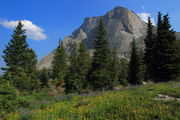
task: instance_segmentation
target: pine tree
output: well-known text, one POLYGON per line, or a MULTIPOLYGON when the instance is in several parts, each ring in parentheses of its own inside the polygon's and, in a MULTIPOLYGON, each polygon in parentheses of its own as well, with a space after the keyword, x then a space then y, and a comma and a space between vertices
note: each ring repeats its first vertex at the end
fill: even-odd
POLYGON ((81 82, 78 78, 78 60, 77 62, 78 58, 78 54, 77 45, 75 42, 73 45, 73 50, 69 58, 70 65, 69 66, 67 74, 65 78, 65 83, 64 88, 65 86, 65 92, 66 94, 71 93, 78 93, 80 92, 79 87, 81 83, 79 82, 81 82))
POLYGON ((128 71, 129 67, 128 69, 129 62, 126 58, 122 58, 121 60, 120 58, 120 68, 119 73, 120 71, 119 76, 119 83, 126 86, 128 83, 128 71))
POLYGON ((176 40, 173 44, 173 48, 175 49, 174 64, 175 69, 174 80, 180 81, 180 40, 176 40))
POLYGON ((109 75, 108 64, 109 50, 107 41, 105 37, 106 37, 106 33, 104 27, 103 21, 101 19, 97 28, 96 34, 96 38, 94 44, 94 54, 92 62, 92 68, 91 83, 95 91, 96 90, 101 90, 108 89, 109 86, 108 86, 111 82, 110 76, 109 75))
POLYGON ((144 55, 144 51, 141 49, 140 48, 138 52, 139 56, 138 54, 139 60, 139 64, 138 77, 139 79, 138 84, 143 84, 143 81, 145 81, 146 76, 145 78, 146 69, 146 65, 144 63, 144 59, 143 61, 144 55))
POLYGON ((42 69, 39 73, 40 85, 42 88, 47 87, 49 87, 48 83, 49 79, 49 75, 48 70, 44 68, 45 69, 42 69))
POLYGON ((141 84, 141 79, 139 78, 140 62, 138 50, 137 45, 134 39, 133 40, 131 44, 131 54, 129 66, 129 71, 128 80, 130 84, 141 84))
POLYGON ((176 70, 176 66, 174 66, 175 62, 174 64, 175 49, 173 47, 173 43, 176 39, 175 35, 175 31, 171 30, 171 26, 169 22, 169 18, 168 15, 163 16, 163 20, 162 18, 160 13, 159 12, 158 22, 157 37, 156 37, 154 57, 154 80, 157 82, 163 82, 172 80, 176 70))
POLYGON ((87 77, 88 71, 90 67, 90 61, 91 63, 90 59, 89 52, 87 48, 83 42, 81 42, 79 46, 78 59, 77 57, 78 65, 78 78, 80 82, 79 86, 79 90, 80 88, 81 90, 86 88, 88 85, 87 77))
POLYGON ((23 29, 23 25, 20 21, 17 26, 14 30, 14 32, 12 36, 12 38, 6 47, 7 48, 3 51, 4 55, 1 57, 3 57, 7 67, 7 68, 3 69, 7 71, 4 73, 11 77, 13 84, 15 87, 21 90, 25 90, 23 89, 29 90, 36 89, 38 86, 38 82, 36 72, 36 65, 37 61, 36 56, 33 50, 29 48, 29 46, 26 40, 25 30, 23 29))
POLYGON ((119 66, 120 68, 119 57, 118 59, 116 48, 114 47, 111 52, 111 56, 110 54, 109 58, 110 59, 109 66, 110 64, 109 68, 110 66, 109 70, 111 81, 110 85, 109 83, 109 88, 113 89, 114 87, 118 85, 119 73, 119 66))
POLYGON ((153 26, 150 18, 148 18, 148 24, 147 35, 144 41, 145 43, 145 50, 144 61, 146 65, 146 72, 145 77, 148 81, 148 79, 154 79, 152 78, 153 74, 153 67, 152 69, 153 65, 153 62, 154 58, 153 60, 154 54, 153 56, 154 50, 155 34, 153 32, 153 26))
POLYGON ((66 77, 67 69, 67 56, 63 43, 61 43, 57 48, 55 52, 54 59, 52 63, 52 75, 53 79, 59 81, 59 82, 63 82, 64 80, 65 75, 66 77))
POLYGON ((152 65, 153 71, 152 69, 153 73, 152 76, 154 81, 158 82, 160 80, 157 80, 158 76, 158 73, 157 72, 160 65, 161 67, 160 63, 161 65, 160 61, 163 61, 159 59, 161 59, 159 55, 159 48, 161 48, 161 42, 162 42, 161 40, 163 35, 162 34, 162 23, 163 23, 162 19, 162 15, 159 11, 158 16, 157 30, 156 34, 157 33, 154 43, 154 49, 153 53, 154 57, 152 58, 154 58, 152 62, 153 66, 152 65))

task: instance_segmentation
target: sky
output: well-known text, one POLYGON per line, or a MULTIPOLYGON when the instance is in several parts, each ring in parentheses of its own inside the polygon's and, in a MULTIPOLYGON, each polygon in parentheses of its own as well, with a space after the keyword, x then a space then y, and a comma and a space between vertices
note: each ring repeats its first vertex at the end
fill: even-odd
MULTIPOLYGON (((170 17, 170 21, 174 30, 180 33, 180 0, 1 0, 0 3, 0 56, 4 54, 2 52, 9 41, 13 32, 14 27, 16 26, 19 20, 21 20, 26 30, 27 40, 30 46, 36 53, 39 61, 43 56, 47 55, 57 47, 60 38, 62 39, 68 35, 69 35, 83 23, 84 18, 89 17, 100 16, 106 14, 110 10, 117 6, 125 7, 133 11, 139 15, 145 22, 150 15, 156 25, 157 14, 159 10, 164 14, 168 13, 170 17)), ((6 66, 2 57, 0 57, 0 67, 6 66)))

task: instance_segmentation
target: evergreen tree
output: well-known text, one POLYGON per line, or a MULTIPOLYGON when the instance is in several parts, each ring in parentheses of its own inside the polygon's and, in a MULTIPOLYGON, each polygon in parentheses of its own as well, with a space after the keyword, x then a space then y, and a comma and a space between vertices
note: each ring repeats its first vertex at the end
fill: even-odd
POLYGON ((180 40, 176 40, 173 44, 173 48, 175 49, 174 64, 175 63, 174 65, 175 69, 175 75, 174 76, 175 80, 180 81, 180 40))
POLYGON ((33 50, 29 48, 28 44, 26 40, 25 30, 23 29, 23 25, 20 21, 17 26, 14 30, 14 35, 13 33, 12 38, 6 47, 6 49, 2 52, 5 54, 1 57, 3 57, 6 64, 7 68, 2 69, 7 71, 4 73, 9 76, 11 76, 12 81, 14 86, 19 89, 22 90, 27 89, 25 90, 29 90, 36 89, 38 86, 38 82, 36 72, 36 65, 37 61, 36 56, 33 50))
POLYGON ((54 59, 52 63, 52 75, 53 79, 61 82, 64 81, 64 77, 66 76, 67 70, 67 56, 63 43, 61 43, 57 48, 55 52, 54 59))
POLYGON ((156 67, 160 65, 160 61, 159 60, 161 59, 158 53, 159 53, 159 46, 161 49, 161 40, 163 35, 162 34, 162 23, 163 23, 162 19, 162 15, 159 11, 158 16, 157 30, 156 35, 157 33, 154 43, 154 49, 153 53, 154 57, 152 58, 154 58, 152 62, 152 66, 153 70, 152 69, 153 72, 152 77, 154 81, 158 82, 157 77, 158 79, 158 73, 155 73, 159 70, 156 68, 160 68, 158 67, 156 67))
POLYGON ((109 57, 110 60, 109 65, 110 65, 109 68, 110 66, 109 70, 111 81, 111 83, 109 85, 110 88, 113 88, 118 85, 119 73, 119 66, 120 68, 119 57, 118 59, 116 48, 113 48, 112 52, 111 50, 111 55, 109 57))
POLYGON ((40 86, 43 88, 45 87, 49 87, 48 83, 49 79, 49 75, 48 70, 44 68, 45 69, 42 69, 39 73, 40 86))
POLYGON ((138 52, 139 56, 138 54, 139 60, 139 65, 138 76, 139 80, 138 84, 143 84, 143 81, 145 81, 146 76, 145 78, 146 69, 146 65, 145 65, 143 60, 144 56, 144 52, 141 48, 138 52))
POLYGON ((96 34, 96 38, 94 44, 94 54, 92 62, 92 69, 91 82, 94 89, 95 90, 102 90, 107 89, 110 87, 108 86, 111 82, 111 79, 110 79, 108 67, 110 66, 108 64, 109 50, 107 41, 105 37, 106 37, 106 33, 104 27, 103 21, 101 19, 97 28, 96 34))
POLYGON ((154 76, 153 76, 155 81, 158 82, 163 82, 172 80, 174 75, 175 75, 176 70, 176 66, 173 65, 176 64, 174 60, 175 53, 175 49, 173 47, 173 43, 176 39, 175 35, 175 31, 171 30, 171 26, 169 22, 169 18, 168 15, 163 16, 163 20, 161 17, 161 15, 159 12, 158 23, 157 35, 155 43, 154 61, 154 76))
POLYGON ((89 52, 84 43, 82 41, 79 46, 78 59, 77 57, 78 65, 78 78, 80 82, 79 87, 79 89, 84 89, 88 86, 87 83, 88 85, 87 77, 88 71, 90 67, 90 59, 89 52))
POLYGON ((129 70, 128 66, 129 62, 126 58, 122 58, 121 60, 120 58, 120 68, 119 73, 120 71, 119 76, 119 83, 123 85, 127 85, 128 84, 127 79, 128 81, 128 68, 129 70))
POLYGON ((139 78, 140 62, 138 50, 137 45, 134 39, 133 40, 131 44, 131 54, 129 66, 129 71, 128 80, 130 84, 141 84, 141 79, 139 78))
POLYGON ((145 50, 144 61, 146 65, 146 73, 145 75, 146 79, 154 79, 152 78, 153 74, 153 67, 152 69, 153 65, 153 62, 154 58, 153 60, 154 54, 153 56, 154 50, 155 34, 153 32, 153 26, 150 18, 148 18, 148 24, 147 35, 144 41, 145 43, 145 50))
POLYGON ((64 88, 65 86, 65 92, 66 94, 71 93, 78 93, 80 92, 79 87, 81 84, 81 82, 78 78, 78 54, 77 45, 75 42, 73 45, 73 50, 69 58, 70 65, 69 66, 67 74, 65 78, 65 83, 64 88))

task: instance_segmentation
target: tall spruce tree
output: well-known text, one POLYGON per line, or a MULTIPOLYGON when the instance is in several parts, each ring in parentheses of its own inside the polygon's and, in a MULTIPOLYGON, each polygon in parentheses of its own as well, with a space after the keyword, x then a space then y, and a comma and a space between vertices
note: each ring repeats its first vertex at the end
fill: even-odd
POLYGON ((131 44, 131 55, 129 65, 129 71, 128 80, 130 84, 141 84, 141 78, 139 78, 140 62, 139 55, 138 51, 139 51, 137 47, 137 45, 134 39, 133 40, 131 44))
POLYGON ((75 42, 73 45, 73 50, 70 56, 69 57, 69 61, 70 63, 67 74, 65 78, 65 83, 64 88, 65 86, 65 92, 66 94, 71 93, 77 93, 82 92, 79 90, 81 90, 79 86, 81 85, 81 82, 78 77, 78 52, 77 45, 75 42))
POLYGON ((108 61, 109 53, 108 43, 105 37, 106 37, 106 33, 104 27, 103 21, 101 19, 97 27, 96 34, 96 38, 94 44, 94 54, 92 62, 92 67, 91 82, 94 89, 95 90, 101 90, 108 89, 111 82, 111 80, 109 74, 108 63, 109 65, 108 61))
POLYGON ((156 35, 157 33, 154 43, 154 49, 153 53, 154 57, 152 58, 154 58, 152 62, 152 66, 153 70, 152 69, 153 73, 152 76, 154 81, 158 82, 159 81, 158 78, 158 73, 157 73, 159 66, 161 66, 160 60, 161 61, 163 61, 159 59, 161 59, 159 55, 159 48, 161 48, 161 42, 162 42, 161 40, 163 35, 162 32, 162 23, 163 23, 162 19, 162 15, 159 11, 158 15, 157 30, 156 35))
POLYGON ((148 24, 147 35, 144 41, 145 45, 144 61, 146 65, 145 79, 150 80, 148 79, 153 79, 152 77, 153 75, 153 71, 154 73, 152 66, 153 68, 153 62, 154 58, 153 60, 154 55, 152 54, 156 51, 154 51, 155 35, 153 31, 153 27, 150 17, 148 19, 148 24))
POLYGON ((120 71, 119 67, 120 69, 119 57, 118 59, 116 48, 114 47, 111 51, 111 53, 109 57, 110 60, 109 65, 109 70, 111 82, 109 85, 109 89, 110 87, 111 89, 118 85, 119 75, 119 69, 120 71))
POLYGON ((47 87, 45 88, 49 87, 49 83, 48 85, 49 80, 49 76, 48 69, 45 68, 40 71, 39 72, 39 76, 40 84, 41 88, 44 88, 47 87))
POLYGON ((146 66, 144 62, 144 51, 141 49, 140 48, 138 52, 139 56, 138 54, 139 58, 139 65, 138 76, 139 80, 138 84, 143 84, 143 81, 145 81, 146 76, 145 78, 146 70, 146 66))
POLYGON ((88 71, 90 67, 90 61, 91 63, 90 58, 89 52, 87 48, 83 42, 82 41, 79 45, 78 58, 77 57, 78 65, 78 69, 77 67, 78 71, 78 78, 80 82, 79 86, 79 90, 80 88, 81 90, 86 88, 88 85, 87 77, 88 71))
POLYGON ((64 77, 66 76, 67 70, 67 65, 68 67, 67 62, 67 55, 62 41, 57 48, 55 52, 54 59, 52 63, 52 76, 55 81, 62 82, 64 81, 64 77))
POLYGON ((121 60, 120 58, 120 64, 119 77, 119 83, 123 85, 127 85, 128 83, 128 72, 129 68, 128 64, 129 66, 129 62, 126 58, 122 58, 121 60))
POLYGON ((174 63, 175 71, 174 77, 175 79, 174 80, 180 81, 180 40, 176 40, 173 44, 173 46, 175 50, 174 62, 175 64, 174 63))
POLYGON ((11 80, 14 86, 19 89, 22 90, 29 90, 36 89, 38 86, 38 82, 36 72, 36 65, 37 61, 35 53, 32 49, 30 49, 28 44, 26 40, 25 30, 23 29, 23 25, 20 21, 14 30, 14 34, 13 32, 12 38, 6 47, 7 48, 3 51, 4 55, 1 57, 3 57, 6 64, 7 68, 2 69, 7 71, 4 73, 8 76, 11 76, 11 80))
POLYGON ((175 34, 175 30, 174 32, 171 28, 170 22, 169 24, 169 19, 168 15, 163 16, 163 18, 162 20, 161 13, 159 13, 158 18, 158 24, 157 35, 155 43, 154 61, 154 76, 153 76, 155 81, 158 82, 164 82, 172 80, 174 75, 175 75, 176 71, 176 66, 173 65, 176 64, 174 60, 175 53, 175 49, 173 47, 173 43, 176 39, 175 34))

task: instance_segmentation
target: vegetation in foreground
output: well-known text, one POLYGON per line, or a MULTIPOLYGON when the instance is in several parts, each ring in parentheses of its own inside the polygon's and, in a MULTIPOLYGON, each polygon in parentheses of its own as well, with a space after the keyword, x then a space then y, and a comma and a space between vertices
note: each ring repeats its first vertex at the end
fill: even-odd
POLYGON ((133 40, 130 53, 131 55, 130 60, 125 58, 121 59, 117 56, 116 48, 110 48, 106 36, 103 20, 100 20, 96 30, 94 42, 94 51, 92 57, 86 47, 83 43, 72 45, 72 50, 70 55, 67 55, 64 47, 62 43, 57 47, 52 65, 52 69, 44 69, 40 71, 36 69, 37 58, 35 53, 29 46, 26 40, 25 30, 23 29, 23 25, 20 21, 15 29, 11 39, 3 52, 3 56, 7 67, 2 69, 4 70, 4 75, 0 79, 0 117, 6 117, 13 120, 18 119, 28 120, 35 119, 39 120, 50 119, 93 119, 174 119, 179 118, 177 110, 178 112, 179 103, 176 101, 164 103, 153 100, 155 93, 162 91, 166 91, 166 94, 179 97, 179 91, 173 88, 171 89, 172 86, 165 85, 166 87, 154 85, 158 87, 158 91, 156 87, 148 91, 144 87, 133 90, 130 89, 119 92, 103 92, 101 95, 96 93, 96 91, 112 90, 117 88, 118 85, 136 84, 141 85, 143 81, 166 82, 179 80, 180 72, 180 62, 179 45, 179 40, 176 40, 175 33, 171 28, 168 15, 162 16, 160 12, 158 18, 157 31, 154 31, 151 21, 149 17, 147 35, 145 39, 145 49, 144 51, 137 47, 137 42, 133 40), (53 97, 44 92, 57 92, 54 96, 58 95, 57 89, 63 87, 64 94, 78 94, 87 93, 90 91, 95 94, 87 97, 70 95, 63 97, 53 97), (170 111, 175 108, 174 112, 170 111), (43 103, 39 102, 43 99, 43 103), (54 107, 50 105, 55 104, 54 107), (161 107, 164 111, 162 112, 161 107))
POLYGON ((73 94, 65 97, 60 98, 58 102, 48 107, 40 109, 32 109, 34 110, 29 109, 21 111, 21 109, 17 112, 7 115, 7 120, 29 120, 27 119, 36 120, 176 120, 180 119, 180 101, 175 100, 173 101, 160 101, 153 99, 159 94, 167 94, 173 97, 180 97, 180 82, 168 82, 170 83, 155 84, 147 86, 143 86, 136 88, 129 88, 118 91, 97 92, 87 95, 77 95, 73 94))

